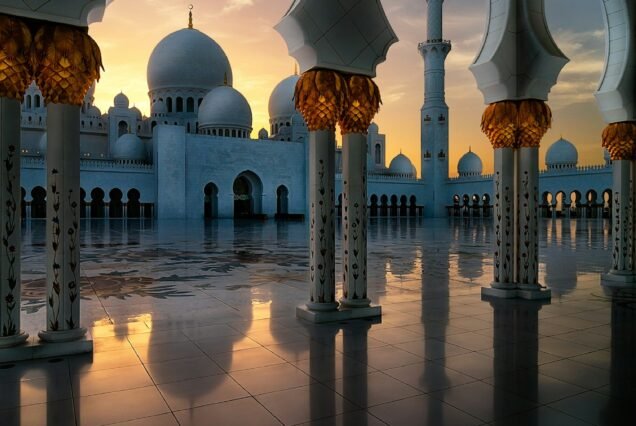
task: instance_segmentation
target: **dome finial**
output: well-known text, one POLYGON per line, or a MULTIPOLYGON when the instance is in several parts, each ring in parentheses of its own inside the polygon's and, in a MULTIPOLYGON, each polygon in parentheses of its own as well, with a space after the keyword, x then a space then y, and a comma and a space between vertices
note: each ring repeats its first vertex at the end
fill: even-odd
POLYGON ((472 147, 473 146, 469 145, 469 152, 472 152, 472 147))
POLYGON ((189 22, 188 27, 189 29, 193 29, 193 13, 192 15, 193 6, 191 3, 189 6, 189 22))

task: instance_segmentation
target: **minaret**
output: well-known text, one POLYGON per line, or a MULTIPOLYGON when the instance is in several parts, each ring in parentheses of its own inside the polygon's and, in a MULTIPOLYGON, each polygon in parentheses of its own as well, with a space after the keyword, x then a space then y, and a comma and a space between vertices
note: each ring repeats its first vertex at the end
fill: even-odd
POLYGON ((421 177, 429 186, 432 190, 428 199, 430 208, 425 208, 425 216, 432 217, 441 217, 445 215, 445 205, 449 203, 445 198, 444 186, 449 173, 448 158, 449 135, 448 130, 448 107, 445 100, 445 60, 451 49, 451 42, 443 39, 443 0, 427 0, 428 5, 427 34, 427 42, 420 43, 418 48, 424 60, 425 66, 425 100, 421 112, 421 177))

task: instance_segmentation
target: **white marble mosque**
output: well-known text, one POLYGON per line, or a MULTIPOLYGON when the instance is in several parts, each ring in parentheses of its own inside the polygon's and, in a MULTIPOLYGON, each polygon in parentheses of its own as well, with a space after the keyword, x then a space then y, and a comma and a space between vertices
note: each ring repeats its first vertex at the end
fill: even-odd
POLYGON ((636 90, 636 3, 630 0, 601 0, 606 32, 606 66, 595 98, 606 123, 597 166, 579 167, 575 142, 562 138, 550 144, 540 166, 539 146, 552 119, 547 97, 567 59, 553 40, 545 20, 544 0, 494 0, 487 2, 488 20, 482 45, 470 68, 486 105, 481 128, 494 147, 494 174, 485 175, 481 159, 469 149, 457 163, 457 177, 451 177, 444 63, 453 45, 443 37, 443 0, 427 0, 426 40, 417 47, 425 62, 425 98, 421 113, 421 174, 404 154, 386 161, 386 137, 373 121, 380 105, 375 71, 397 39, 380 0, 295 0, 276 26, 300 70, 273 87, 269 102, 270 128, 254 132, 249 101, 240 93, 224 49, 192 23, 166 36, 150 54, 147 77, 151 115, 146 118, 121 92, 104 114, 93 103, 101 66, 100 50, 86 28, 102 19, 111 0, 0 0, 0 425, 166 425, 323 425, 610 426, 634 424, 636 301, 636 90), (336 146, 336 124, 342 131, 342 146, 336 146))
MULTIPOLYGON (((195 28, 184 28, 167 35, 154 49, 148 61, 147 79, 151 114, 147 118, 120 92, 113 101, 113 106, 102 113, 94 104, 94 86, 87 94, 81 109, 81 180, 83 217, 229 218, 244 217, 307 216, 307 127, 294 105, 293 94, 298 75, 287 76, 273 89, 269 101, 270 129, 253 129, 250 102, 235 88, 231 65, 222 48, 208 35, 195 28), (181 66, 186 57, 189 63, 186 70, 181 66)), ((432 38, 443 38, 441 32, 420 45, 427 69, 426 98, 422 111, 421 172, 418 177, 414 162, 401 153, 391 160, 386 158, 387 138, 374 122, 369 128, 367 139, 368 203, 370 216, 411 216, 442 217, 448 214, 489 215, 493 196, 492 175, 484 174, 481 159, 469 151, 456 164, 457 177, 450 177, 448 121, 448 110, 444 98, 444 62, 432 38)), ((544 215, 608 215, 611 198, 611 162, 600 147, 598 166, 579 166, 575 144, 561 138, 548 149, 539 181, 544 215)), ((22 179, 24 215, 33 218, 43 217, 45 201, 46 110, 42 93, 31 83, 22 103, 22 179)), ((341 206, 342 180, 342 150, 336 151, 336 178, 337 206, 341 206)))

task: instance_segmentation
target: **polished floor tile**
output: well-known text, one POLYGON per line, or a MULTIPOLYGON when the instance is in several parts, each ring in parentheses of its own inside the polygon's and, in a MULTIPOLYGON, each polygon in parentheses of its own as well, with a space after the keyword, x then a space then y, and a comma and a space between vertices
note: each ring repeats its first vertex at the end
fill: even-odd
POLYGON ((211 376, 158 385, 158 388, 172 410, 176 411, 242 398, 250 395, 231 377, 225 374, 211 376))
POLYGON ((256 398, 262 405, 285 425, 294 425, 328 417, 334 417, 342 413, 356 410, 357 406, 346 400, 333 390, 319 383, 315 383, 304 387, 257 396, 256 398))
POLYGON ((228 426, 277 426, 281 424, 276 418, 251 397, 236 400, 194 408, 189 410, 179 411, 175 413, 180 425, 181 426, 207 426, 213 424, 228 426))
MULTIPOLYGON (((307 223, 263 222, 83 221, 82 248, 82 323, 93 331, 95 354, 15 363, 0 363, 0 425, 27 425, 122 424, 131 426, 218 425, 423 425, 565 426, 634 424, 633 396, 636 392, 635 293, 603 291, 599 276, 609 268, 611 239, 608 223, 602 220, 542 220, 540 231, 540 281, 553 289, 552 303, 482 300, 480 291, 492 281, 492 227, 489 221, 372 219, 369 228, 369 296, 383 307, 384 317, 375 321, 345 321, 315 326, 295 318, 295 306, 307 302, 307 223)), ((42 260, 46 230, 36 220, 23 226, 22 326, 34 336, 45 321, 46 293, 42 260)), ((337 263, 336 278, 341 279, 342 263, 337 263)))

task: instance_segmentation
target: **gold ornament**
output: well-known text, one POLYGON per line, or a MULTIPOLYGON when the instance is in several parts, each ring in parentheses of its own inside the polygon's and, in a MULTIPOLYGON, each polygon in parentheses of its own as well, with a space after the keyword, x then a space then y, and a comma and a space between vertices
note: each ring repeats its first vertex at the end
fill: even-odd
POLYGON ((346 78, 348 90, 348 100, 339 121, 342 134, 353 133, 359 133, 366 134, 369 126, 374 117, 378 111, 381 103, 381 98, 379 89, 373 80, 369 76, 355 75, 351 75, 346 78))
POLYGON ((551 126, 552 114, 550 109, 544 101, 530 99, 518 101, 504 101, 490 104, 483 113, 481 127, 495 149, 500 148, 539 147, 542 138, 551 126))
POLYGON ((489 104, 482 116, 481 127, 482 131, 488 138, 495 149, 500 148, 513 148, 516 144, 517 116, 517 104, 513 101, 504 101, 489 104))
POLYGON ((87 91, 94 82, 99 80, 102 66, 101 54, 98 46, 85 30, 79 28, 62 25, 44 24, 37 32, 34 38, 31 61, 37 83, 45 98, 47 103, 81 105, 87 91))
POLYGON ((347 88, 346 81, 340 73, 330 70, 311 70, 302 74, 296 85, 294 97, 296 110, 299 110, 306 122, 310 131, 329 130, 335 130, 336 124, 342 113, 347 97, 347 88))
POLYGON ((4 15, 0 15, 0 97, 4 97, 17 100, 22 101, 25 92, 32 80, 32 72, 30 67, 28 54, 31 48, 32 38, 30 30, 25 23, 15 17, 4 15))
POLYGON ((544 101, 531 99, 519 101, 518 107, 517 124, 517 147, 539 147, 542 138, 551 126, 552 118, 552 113, 550 108, 544 101))
POLYGON ((610 154, 611 160, 630 160, 634 159, 634 152, 636 145, 636 122, 620 122, 610 124, 604 129, 602 137, 602 147, 606 148, 610 154))

